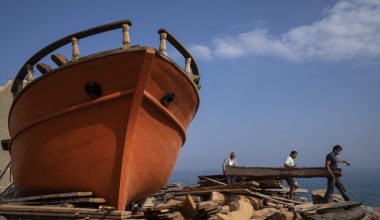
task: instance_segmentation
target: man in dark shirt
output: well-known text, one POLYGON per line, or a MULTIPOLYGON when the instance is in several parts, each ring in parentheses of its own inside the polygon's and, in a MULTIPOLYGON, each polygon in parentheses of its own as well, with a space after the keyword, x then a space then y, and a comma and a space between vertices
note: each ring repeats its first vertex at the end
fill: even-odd
POLYGON ((342 182, 339 177, 335 177, 332 171, 332 169, 334 169, 338 168, 338 163, 344 163, 348 166, 350 166, 350 163, 344 160, 338 159, 337 156, 342 150, 342 148, 340 145, 336 145, 335 147, 334 145, 332 152, 327 155, 326 158, 325 162, 325 166, 330 176, 328 177, 327 188, 324 198, 326 202, 332 202, 332 196, 334 189, 334 185, 336 186, 341 193, 346 202, 350 200, 347 194, 346 195, 346 190, 342 182))

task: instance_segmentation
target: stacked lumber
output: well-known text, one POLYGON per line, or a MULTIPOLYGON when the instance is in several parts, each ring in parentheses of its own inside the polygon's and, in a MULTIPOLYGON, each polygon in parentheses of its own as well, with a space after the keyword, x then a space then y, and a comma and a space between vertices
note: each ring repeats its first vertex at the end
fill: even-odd
MULTIPOLYGON (((312 220, 327 219, 361 219, 360 216, 364 216, 360 203, 350 202, 344 202, 325 204, 316 204, 308 203, 301 199, 297 196, 292 200, 286 198, 286 194, 290 188, 279 187, 277 179, 254 180, 250 179, 240 180, 233 184, 228 185, 224 182, 224 178, 220 178, 217 176, 202 176, 199 180, 198 184, 185 187, 176 185, 168 186, 153 195, 146 200, 139 211, 144 214, 141 218, 150 219, 196 219, 219 220, 227 220, 236 219, 240 220, 249 219, 265 220, 276 219, 312 220), (148 209, 146 204, 151 204, 148 209), (265 185, 261 184, 263 181, 265 185)), ((309 191, 302 189, 298 189, 295 194, 306 193, 309 191)))
POLYGON ((53 194, 37 196, 26 197, 9 199, 0 199, 0 204, 7 204, 30 205, 46 205, 67 204, 81 204, 84 206, 93 206, 93 205, 97 206, 101 204, 105 204, 106 200, 103 198, 99 198, 93 197, 93 192, 72 192, 74 193, 69 193, 53 194))
POLYGON ((16 198, 12 198, 0 197, 0 215, 4 216, 8 219, 51 219, 55 218, 64 219, 76 219, 80 218, 101 219, 126 219, 132 216, 131 212, 127 212, 113 211, 112 207, 105 206, 106 202, 105 198, 95 198, 92 192, 74 192, 70 193, 53 194, 16 198))
MULTIPOLYGON (((300 220, 343 219, 367 219, 374 216, 367 213, 360 203, 340 201, 335 203, 325 204, 315 204, 306 202, 300 199, 299 194, 308 192, 299 188, 293 200, 287 199, 286 195, 288 188, 278 188, 277 180, 265 179, 265 186, 258 180, 239 181, 228 186, 223 179, 213 179, 209 176, 202 176, 199 181, 208 180, 206 186, 201 183, 184 187, 179 184, 171 184, 150 196, 129 206, 129 211, 114 211, 113 207, 108 207, 104 199, 95 197, 91 192, 78 192, 46 195, 20 198, 0 198, 0 214, 10 219, 126 219, 164 219, 171 220, 194 219, 221 220, 242 220, 246 219, 267 220, 287 219, 300 220)), ((313 194, 320 196, 322 192, 316 189, 313 194)))

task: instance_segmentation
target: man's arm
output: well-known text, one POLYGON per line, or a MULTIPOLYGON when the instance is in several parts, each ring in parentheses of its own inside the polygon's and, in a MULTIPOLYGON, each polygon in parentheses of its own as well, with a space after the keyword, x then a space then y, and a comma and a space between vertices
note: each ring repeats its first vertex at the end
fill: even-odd
POLYGON ((235 158, 233 162, 233 166, 237 166, 237 159, 235 158))
POLYGON ((331 160, 326 160, 325 163, 325 167, 327 170, 331 178, 335 179, 335 177, 332 172, 330 168, 330 166, 331 160))
POLYGON ((350 166, 350 163, 348 161, 339 159, 337 157, 337 162, 340 163, 344 163, 348 166, 350 166))
POLYGON ((223 174, 225 171, 226 166, 229 164, 228 158, 226 158, 223 163, 223 174))

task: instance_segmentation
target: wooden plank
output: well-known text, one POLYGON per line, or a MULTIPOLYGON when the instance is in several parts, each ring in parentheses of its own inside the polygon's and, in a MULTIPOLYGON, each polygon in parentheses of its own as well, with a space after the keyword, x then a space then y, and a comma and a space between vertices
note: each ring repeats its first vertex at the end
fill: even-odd
POLYGON ((191 195, 188 194, 186 197, 185 201, 183 203, 182 210, 182 214, 183 212, 184 217, 188 218, 192 218, 196 217, 198 213, 197 211, 197 207, 193 199, 192 199, 191 195))
POLYGON ((66 216, 68 217, 86 215, 92 215, 98 217, 105 216, 115 218, 117 219, 130 217, 132 212, 120 211, 110 211, 98 209, 82 208, 72 208, 62 207, 40 206, 14 205, 4 204, 0 206, 0 215, 17 215, 26 216, 30 215, 39 216, 44 216, 44 214, 51 216, 66 216))
POLYGON ((205 189, 202 188, 198 189, 185 190, 183 191, 171 192, 172 195, 177 196, 191 194, 199 195, 210 194, 213 192, 240 192, 247 188, 240 188, 242 187, 236 188, 232 188, 224 187, 214 188, 208 187, 205 189))
POLYGON ((62 199, 44 200, 39 200, 27 201, 9 202, 6 204, 16 204, 31 205, 35 205, 54 204, 70 203, 74 204, 83 203, 102 204, 106 203, 106 199, 102 198, 70 198, 66 199, 62 199))
POLYGON ((213 182, 221 185, 226 185, 228 184, 215 180, 214 180, 210 178, 203 176, 199 176, 199 178, 204 178, 205 179, 213 182))
POLYGON ((251 195, 263 198, 277 202, 281 204, 287 205, 288 207, 289 203, 299 204, 302 204, 303 202, 292 200, 280 197, 275 196, 271 196, 255 192, 253 192, 249 190, 248 190, 251 195))
POLYGON ((81 212, 73 213, 65 213, 47 212, 43 212, 23 211, 19 212, 13 211, 1 211, 0 213, 1 215, 11 219, 12 217, 15 219, 69 219, 129 219, 130 216, 114 216, 110 214, 112 213, 93 213, 95 214, 87 213, 79 213, 81 212))
MULTIPOLYGON (((264 178, 272 178, 277 179, 294 178, 294 177, 301 178, 324 177, 328 177, 329 175, 328 171, 323 167, 301 168, 282 168, 260 167, 245 167, 227 166, 225 170, 225 175, 240 176, 248 176, 264 178)), ((341 176, 341 169, 336 169, 332 172, 337 176, 341 176)))
MULTIPOLYGON (((269 192, 273 192, 284 193, 288 193, 290 189, 291 188, 285 187, 284 187, 280 189, 261 189, 256 191, 269 192)), ((308 193, 308 190, 306 189, 302 189, 298 188, 300 189, 295 190, 295 193, 308 193)))
POLYGON ((38 200, 55 199, 65 198, 80 197, 88 197, 93 195, 93 193, 91 192, 72 192, 70 193, 51 194, 37 196, 25 197, 13 199, 5 199, 0 201, 0 205, 2 203, 19 202, 30 201, 38 200))

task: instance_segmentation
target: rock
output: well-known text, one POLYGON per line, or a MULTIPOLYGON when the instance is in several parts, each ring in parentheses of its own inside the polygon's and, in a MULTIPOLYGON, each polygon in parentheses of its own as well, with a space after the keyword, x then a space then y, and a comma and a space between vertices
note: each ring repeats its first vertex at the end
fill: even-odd
POLYGON ((262 209, 263 205, 263 201, 260 199, 253 197, 248 197, 255 211, 256 210, 262 209))
POLYGON ((361 220, 364 215, 363 211, 359 206, 348 209, 341 209, 329 211, 330 212, 321 213, 305 217, 304 218, 304 219, 309 220, 355 220, 361 220))
POLYGON ((240 200, 237 203, 239 204, 235 207, 239 207, 240 208, 236 210, 228 213, 229 214, 225 214, 217 213, 216 215, 218 220, 249 220, 253 214, 253 208, 248 198, 244 196, 241 196, 240 200))
POLYGON ((217 192, 212 192, 210 195, 210 200, 213 201, 220 203, 220 204, 224 202, 225 201, 225 197, 224 194, 217 192))
POLYGON ((372 210, 372 212, 380 217, 380 207, 373 207, 372 210))
MULTIPOLYGON (((320 204, 325 202, 324 197, 326 191, 327 190, 323 189, 312 190, 312 200, 314 204, 320 204)), ((342 196, 334 193, 332 197, 334 202, 337 202, 344 201, 343 197, 342 196)))
POLYGON ((232 212, 240 209, 240 205, 239 201, 233 201, 229 203, 229 207, 231 213, 232 212))
POLYGON ((291 212, 277 212, 267 217, 265 220, 300 220, 303 218, 299 216, 298 216, 291 212))
POLYGON ((276 210, 278 209, 272 208, 265 208, 263 209, 254 211, 251 217, 251 220, 264 220, 269 216, 280 211, 276 210))
POLYGON ((378 208, 374 208, 366 206, 361 206, 361 207, 365 214, 364 215, 362 218, 362 220, 380 220, 380 209, 378 208))
POLYGON ((363 217, 362 216, 361 220, 380 220, 380 217, 374 213, 365 213, 363 217))
POLYGON ((230 210, 229 205, 223 205, 225 206, 221 206, 219 210, 219 213, 224 214, 228 214, 226 213, 230 212, 230 210))

